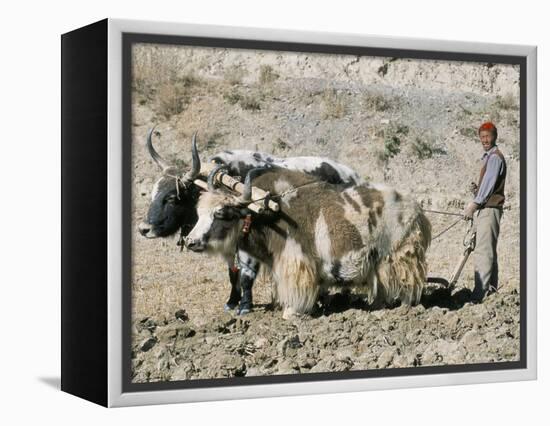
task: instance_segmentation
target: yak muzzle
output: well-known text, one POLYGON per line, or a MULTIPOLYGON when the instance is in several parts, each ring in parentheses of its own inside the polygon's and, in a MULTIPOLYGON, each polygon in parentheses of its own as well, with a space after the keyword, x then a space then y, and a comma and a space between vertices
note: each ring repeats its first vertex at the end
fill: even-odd
POLYGON ((139 233, 143 236, 147 238, 155 238, 155 236, 153 232, 151 232, 152 228, 152 226, 150 224, 143 222, 138 225, 138 227, 139 233))
POLYGON ((186 248, 192 251, 196 252, 200 252, 204 251, 205 247, 203 243, 200 240, 187 237, 184 241, 186 248))

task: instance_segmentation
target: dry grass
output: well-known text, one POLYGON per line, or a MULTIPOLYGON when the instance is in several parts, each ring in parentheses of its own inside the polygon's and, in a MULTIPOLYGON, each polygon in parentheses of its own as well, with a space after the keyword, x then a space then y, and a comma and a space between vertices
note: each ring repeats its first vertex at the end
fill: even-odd
POLYGON ((244 68, 238 65, 233 66, 229 67, 225 70, 224 75, 224 80, 229 84, 233 86, 241 84, 241 83, 247 72, 244 68))
POLYGON ((469 139, 477 139, 478 132, 476 131, 478 130, 473 127, 464 127, 459 130, 459 133, 463 136, 469 139))
POLYGON ((151 105, 160 117, 167 120, 173 116, 182 113, 187 105, 194 90, 203 83, 192 72, 185 69, 185 64, 169 49, 139 49, 134 52, 132 69, 134 94, 138 99, 140 105, 151 105))
POLYGON ((322 117, 325 119, 341 118, 345 115, 346 111, 346 101, 343 95, 334 89, 327 89, 323 92, 322 97, 323 110, 322 117))
POLYGON ((510 92, 509 92, 501 96, 498 96, 494 104, 495 107, 500 109, 507 110, 519 110, 519 99, 510 92))
POLYGON ((260 84, 265 85, 273 83, 275 80, 279 78, 279 76, 270 65, 261 65, 260 67, 259 82, 260 84))
POLYGON ((388 98, 381 94, 365 94, 364 97, 363 103, 368 111, 384 112, 391 109, 394 105, 393 100, 388 98))
POLYGON ((436 146, 435 142, 430 138, 417 136, 412 142, 411 146, 413 154, 418 158, 422 160, 431 158, 435 155, 442 155, 447 154, 445 150, 441 148, 436 146))
POLYGON ((257 111, 261 110, 260 98, 256 96, 252 95, 246 95, 241 98, 239 104, 243 110, 257 111))
POLYGON ((228 91, 223 94, 223 99, 228 103, 232 105, 238 104, 243 110, 257 111, 261 110, 260 97, 252 94, 243 94, 238 90, 234 88, 228 91))
POLYGON ((163 83, 158 89, 156 97, 158 114, 167 119, 174 115, 180 114, 182 112, 189 101, 189 95, 185 87, 176 83, 163 83))
POLYGON ((231 90, 229 91, 224 93, 223 95, 223 99, 227 102, 232 105, 234 105, 240 102, 242 98, 242 95, 236 90, 231 90))
POLYGON ((280 138, 277 138, 273 145, 274 150, 277 151, 286 151, 290 149, 291 147, 289 144, 280 138))

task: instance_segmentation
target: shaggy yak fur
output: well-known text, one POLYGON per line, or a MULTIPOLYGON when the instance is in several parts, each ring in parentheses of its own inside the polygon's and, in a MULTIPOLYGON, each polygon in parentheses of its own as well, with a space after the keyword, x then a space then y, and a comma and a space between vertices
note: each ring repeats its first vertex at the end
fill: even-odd
POLYGON ((419 302, 426 279, 426 267, 425 254, 431 239, 431 225, 417 203, 392 189, 365 183, 351 186, 334 185, 324 182, 311 182, 311 177, 299 172, 277 169, 269 169, 251 181, 253 185, 276 194, 284 194, 280 199, 280 212, 270 211, 257 215, 241 204, 239 199, 220 191, 202 193, 198 205, 198 222, 185 240, 188 249, 230 256, 238 246, 268 266, 276 285, 276 296, 283 309, 285 318, 312 310, 321 291, 331 287, 354 288, 367 295, 370 302, 377 300, 390 304, 400 301, 406 304, 415 304, 419 302), (253 214, 249 233, 242 233, 244 217, 253 214))

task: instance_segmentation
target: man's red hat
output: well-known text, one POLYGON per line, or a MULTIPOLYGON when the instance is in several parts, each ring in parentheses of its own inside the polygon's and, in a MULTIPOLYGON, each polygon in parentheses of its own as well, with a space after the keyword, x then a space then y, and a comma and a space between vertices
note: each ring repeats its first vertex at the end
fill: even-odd
POLYGON ((488 121, 486 122, 485 122, 479 127, 478 134, 483 130, 490 131, 496 136, 497 134, 497 129, 495 125, 492 122, 488 121))

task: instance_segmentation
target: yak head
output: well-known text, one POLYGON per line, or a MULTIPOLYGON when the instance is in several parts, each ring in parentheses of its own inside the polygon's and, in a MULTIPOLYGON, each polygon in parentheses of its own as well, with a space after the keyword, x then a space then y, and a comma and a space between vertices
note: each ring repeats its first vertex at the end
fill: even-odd
POLYGON ((188 249, 197 252, 205 251, 230 256, 235 250, 241 228, 241 221, 247 217, 255 214, 247 207, 252 201, 252 176, 265 169, 260 168, 249 171, 246 176, 243 194, 238 197, 216 189, 213 178, 224 165, 217 165, 208 176, 208 186, 209 190, 201 194, 197 207, 198 221, 185 240, 185 244, 188 249))
POLYGON ((162 171, 162 176, 155 182, 151 195, 151 202, 146 217, 138 227, 140 234, 147 238, 167 237, 174 234, 180 229, 185 236, 197 221, 197 214, 196 207, 201 189, 192 183, 199 173, 201 165, 196 144, 196 132, 192 140, 192 163, 191 170, 184 174, 180 169, 167 163, 152 146, 153 127, 149 132, 147 138, 147 146, 149 154, 162 171))

